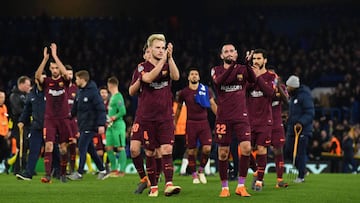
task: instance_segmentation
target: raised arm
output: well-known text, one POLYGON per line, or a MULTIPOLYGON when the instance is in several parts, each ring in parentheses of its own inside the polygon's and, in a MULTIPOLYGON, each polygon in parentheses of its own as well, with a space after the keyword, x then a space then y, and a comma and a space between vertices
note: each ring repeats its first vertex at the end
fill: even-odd
POLYGON ((149 72, 144 73, 141 78, 143 82, 150 83, 152 82, 157 78, 163 67, 166 62, 167 58, 165 55, 163 58, 159 60, 159 61, 151 71, 149 72))
POLYGON ((52 56, 60 71, 60 73, 62 76, 63 77, 67 80, 69 80, 69 78, 67 74, 66 68, 65 67, 57 55, 57 45, 54 43, 52 43, 50 47, 51 49, 52 56))
POLYGON ((35 73, 35 77, 39 82, 41 84, 43 83, 44 79, 42 76, 42 72, 43 73, 47 62, 49 58, 48 49, 47 47, 44 47, 43 52, 43 59, 41 63, 35 73))
POLYGON ((257 79, 257 83, 259 86, 261 90, 265 95, 269 97, 273 97, 275 93, 275 88, 272 83, 266 83, 261 74, 257 79))
POLYGON ((286 92, 286 87, 279 82, 281 81, 278 81, 277 88, 278 91, 280 95, 280 99, 287 105, 288 105, 289 99, 289 95, 287 91, 286 92))
POLYGON ((132 80, 129 87, 128 92, 129 90, 129 95, 132 96, 136 95, 140 89, 141 85, 141 73, 139 73, 138 68, 134 71, 132 78, 132 80))
POLYGON ((228 77, 234 68, 234 66, 236 65, 235 63, 231 65, 230 66, 226 71, 221 74, 215 74, 214 69, 213 67, 212 74, 213 72, 212 76, 213 80, 216 85, 223 84, 224 82, 228 77))
POLYGON ((169 66, 170 76, 171 79, 176 81, 179 80, 180 76, 178 68, 173 58, 173 47, 172 43, 168 43, 167 50, 166 49, 167 53, 168 61, 169 66))

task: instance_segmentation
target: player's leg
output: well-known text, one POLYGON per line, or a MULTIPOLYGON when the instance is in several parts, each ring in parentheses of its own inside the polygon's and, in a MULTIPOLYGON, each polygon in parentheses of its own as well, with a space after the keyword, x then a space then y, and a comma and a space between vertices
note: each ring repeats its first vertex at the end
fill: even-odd
POLYGON ((283 149, 285 142, 285 134, 284 129, 281 125, 279 128, 273 128, 272 131, 271 142, 272 146, 272 150, 274 154, 274 158, 276 169, 277 178, 277 182, 275 186, 276 188, 287 187, 289 183, 284 182, 283 178, 284 168, 284 160, 283 149))
POLYGON ((54 125, 54 123, 49 120, 45 120, 44 123, 44 127, 43 134, 45 138, 44 140, 45 142, 44 162, 45 172, 45 176, 41 178, 41 182, 46 183, 51 183, 51 173, 52 169, 53 153, 54 144, 55 140, 56 132, 54 125))
POLYGON ((121 122, 120 122, 118 127, 117 128, 117 129, 119 133, 119 145, 118 149, 119 155, 119 162, 118 162, 120 170, 120 174, 119 174, 121 177, 125 175, 125 171, 127 160, 126 149, 125 151, 126 143, 126 125, 124 121, 123 121, 121 122))
POLYGON ((199 130, 199 139, 200 143, 202 146, 202 150, 201 154, 200 163, 198 170, 199 179, 201 183, 206 184, 207 182, 204 171, 204 169, 209 159, 210 153, 211 152, 212 136, 211 134, 210 127, 207 120, 199 125, 198 125, 200 129, 199 130))
POLYGON ((239 171, 238 184, 235 193, 238 195, 246 197, 252 196, 246 191, 245 184, 249 166, 250 155, 251 151, 251 134, 250 127, 248 123, 243 123, 239 122, 241 123, 235 123, 234 126, 234 133, 236 134, 237 138, 240 143, 239 145, 241 153, 239 161, 239 171))
MULTIPOLYGON (((115 139, 115 135, 112 126, 106 129, 106 145, 105 147, 109 161, 110 161, 110 165, 111 177, 115 177, 118 176, 117 161, 116 156, 114 151, 115 139)), ((118 137, 117 135, 116 137, 118 137)))
POLYGON ((173 162, 172 151, 173 153, 174 132, 174 127, 172 119, 167 121, 157 123, 157 132, 156 136, 158 141, 159 141, 162 159, 162 167, 165 178, 165 190, 164 192, 166 196, 171 196, 171 195, 179 193, 181 191, 181 187, 173 185, 173 175, 174 171, 173 162))

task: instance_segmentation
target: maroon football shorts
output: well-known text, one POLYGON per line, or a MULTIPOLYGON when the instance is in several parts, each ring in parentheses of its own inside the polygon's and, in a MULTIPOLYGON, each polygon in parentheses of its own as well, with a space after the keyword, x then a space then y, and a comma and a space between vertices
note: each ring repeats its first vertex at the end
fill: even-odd
POLYGON ((69 137, 71 134, 70 120, 67 118, 63 119, 45 119, 44 124, 44 138, 45 142, 54 142, 58 141, 58 143, 68 143, 69 139, 69 137), (58 136, 58 139, 56 139, 56 136, 58 136))
POLYGON ((271 144, 273 147, 278 149, 283 147, 285 144, 285 131, 283 126, 279 126, 279 127, 272 128, 271 140, 271 144))
POLYGON ((164 144, 169 144, 173 145, 174 143, 174 125, 173 120, 165 120, 163 121, 142 121, 142 129, 145 149, 152 151, 164 144))
POLYGON ((215 139, 214 137, 215 142, 219 144, 221 146, 229 146, 232 141, 232 136, 236 136, 239 143, 240 142, 247 141, 251 141, 251 132, 249 123, 246 121, 228 121, 216 120, 215 125, 215 139))
POLYGON ((208 120, 199 121, 195 121, 187 120, 186 123, 186 140, 187 146, 190 150, 197 147, 197 143, 198 139, 199 141, 202 146, 207 145, 211 145, 212 143, 212 137, 210 128, 208 120))
POLYGON ((266 125, 262 126, 252 126, 251 129, 251 142, 252 146, 260 145, 261 146, 270 146, 271 142, 271 136, 272 126, 266 125))

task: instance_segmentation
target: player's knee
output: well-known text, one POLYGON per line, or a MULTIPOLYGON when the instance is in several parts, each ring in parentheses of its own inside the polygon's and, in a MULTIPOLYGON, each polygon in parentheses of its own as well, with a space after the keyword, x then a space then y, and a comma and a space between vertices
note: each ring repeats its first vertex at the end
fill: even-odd
POLYGON ((172 154, 172 149, 173 151, 172 145, 168 144, 164 144, 166 145, 162 145, 161 148, 161 154, 172 154))
POLYGON ((202 154, 203 153, 207 155, 209 155, 211 151, 211 146, 203 146, 202 154))
POLYGON ((45 152, 52 152, 53 150, 53 143, 51 142, 46 142, 45 147, 45 152))
POLYGON ((228 153, 219 153, 218 157, 219 159, 219 160, 223 161, 228 159, 228 153))
POLYGON ((135 158, 136 157, 140 155, 140 148, 134 147, 131 146, 130 149, 130 153, 131 157, 135 158))

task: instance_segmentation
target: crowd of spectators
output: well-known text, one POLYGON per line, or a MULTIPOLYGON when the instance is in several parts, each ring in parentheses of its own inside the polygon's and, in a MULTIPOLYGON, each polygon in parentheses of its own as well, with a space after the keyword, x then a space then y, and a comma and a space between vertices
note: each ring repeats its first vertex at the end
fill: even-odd
POLYGON ((261 8, 257 8, 238 10, 226 16, 205 16, 195 19, 191 16, 184 15, 164 17, 92 17, 70 18, 54 17, 45 14, 41 16, 7 17, 0 18, 0 89, 4 89, 9 94, 17 79, 21 75, 28 75, 32 78, 42 56, 42 48, 52 42, 57 42, 59 49, 59 54, 64 62, 73 66, 74 70, 87 69, 96 82, 100 86, 104 85, 109 76, 114 75, 118 77, 120 82, 120 91, 124 93, 128 110, 127 122, 130 126, 136 107, 136 98, 128 96, 127 89, 131 78, 132 72, 138 63, 142 61, 142 48, 148 35, 155 33, 164 33, 168 40, 174 44, 174 57, 183 77, 179 82, 174 83, 173 88, 174 92, 186 84, 186 69, 193 65, 200 69, 203 82, 211 86, 210 79, 210 68, 220 63, 218 55, 223 42, 233 42, 237 46, 240 59, 244 57, 246 51, 255 48, 263 48, 269 51, 269 64, 276 66, 276 72, 285 80, 289 75, 294 74, 298 75, 303 83, 313 88, 318 87, 330 87, 334 90, 315 99, 315 104, 318 109, 335 108, 338 114, 328 114, 318 110, 314 124, 314 140, 329 139, 334 134, 340 134, 339 139, 343 138, 343 133, 332 131, 328 129, 341 129, 345 131, 360 121, 359 107, 360 97, 360 83, 359 79, 360 71, 360 16, 354 8, 320 8, 284 9, 276 8, 269 10, 261 8))

